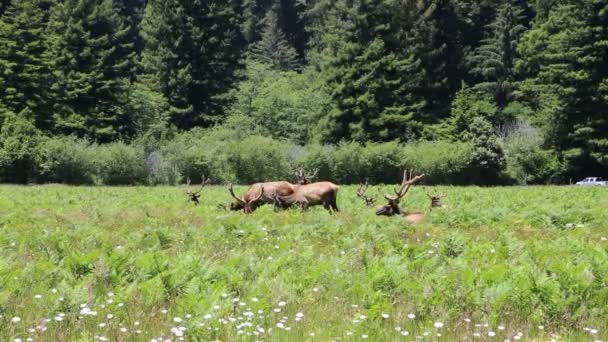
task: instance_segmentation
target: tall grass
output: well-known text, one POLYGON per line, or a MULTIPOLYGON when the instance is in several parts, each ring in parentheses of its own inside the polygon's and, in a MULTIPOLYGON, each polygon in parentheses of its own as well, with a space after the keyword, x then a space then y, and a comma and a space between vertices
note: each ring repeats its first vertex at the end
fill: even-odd
MULTIPOLYGON (((298 209, 276 213, 266 206, 248 216, 217 207, 231 198, 223 187, 210 187, 203 192, 201 206, 188 203, 182 188, 170 187, 70 187, 54 186, 0 186, 0 340, 31 337, 42 341, 93 340, 149 340, 160 337, 178 339, 180 334, 191 340, 313 340, 347 339, 393 340, 406 334, 413 341, 417 336, 449 341, 478 336, 497 339, 549 339, 556 335, 572 340, 606 339, 608 308, 608 218, 606 189, 563 187, 492 188, 441 187, 436 190, 446 192, 448 209, 430 212, 426 223, 413 227, 398 217, 378 217, 357 198, 353 187, 341 186, 339 194, 340 213, 332 215, 317 207, 302 214, 298 209)), ((407 208, 428 211, 426 195, 417 187, 408 195, 407 208)), ((370 196, 391 189, 368 189, 370 196)))

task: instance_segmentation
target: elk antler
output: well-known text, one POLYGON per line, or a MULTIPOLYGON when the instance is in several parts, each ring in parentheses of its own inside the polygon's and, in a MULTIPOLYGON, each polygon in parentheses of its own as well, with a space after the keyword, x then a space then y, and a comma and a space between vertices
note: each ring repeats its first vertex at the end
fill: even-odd
POLYGON ((242 199, 238 198, 234 193, 233 189, 233 185, 231 182, 229 186, 229 191, 232 197, 238 202, 242 205, 246 204, 245 203, 242 199))
POLYGON ((310 173, 304 177, 306 177, 306 179, 312 179, 316 177, 319 171, 319 169, 317 168, 315 168, 312 173, 311 175, 310 173))
POLYGON ((259 195, 255 198, 250 200, 250 202, 255 202, 259 200, 263 195, 264 193, 264 189, 263 185, 260 185, 260 191, 259 195))
POLYGON ((357 197, 361 198, 366 201, 367 206, 371 206, 375 203, 376 199, 374 198, 370 198, 365 195, 365 193, 367 190, 369 185, 366 179, 365 183, 360 183, 356 193, 357 197))
POLYGON ((411 170, 408 177, 408 171, 404 170, 403 180, 398 191, 395 187, 394 191, 397 197, 392 198, 386 194, 383 196, 389 201, 394 201, 399 202, 406 194, 411 186, 416 183, 420 181, 424 176, 424 174, 413 177, 414 172, 415 171, 411 170))
POLYGON ((189 188, 191 184, 191 180, 189 176, 187 179, 186 186, 187 187, 186 192, 190 199, 192 201, 196 204, 200 203, 199 202, 200 194, 205 186, 211 181, 208 177, 206 180, 204 175, 202 175, 202 177, 201 188, 197 191, 191 191, 189 188))

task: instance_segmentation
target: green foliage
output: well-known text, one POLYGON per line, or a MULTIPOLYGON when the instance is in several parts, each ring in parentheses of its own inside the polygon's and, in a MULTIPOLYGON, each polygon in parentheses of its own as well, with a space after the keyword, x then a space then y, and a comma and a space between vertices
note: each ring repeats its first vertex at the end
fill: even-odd
MULTIPOLYGON (((233 341, 241 339, 244 333, 263 330, 266 340, 309 341, 313 331, 316 339, 328 339, 348 332, 369 335, 369 340, 389 341, 402 339, 401 330, 415 336, 440 331, 444 340, 473 339, 474 325, 489 323, 486 332, 495 331, 494 339, 510 339, 520 331, 526 339, 544 340, 554 333, 567 340, 606 339, 608 256, 605 242, 608 199, 600 188, 550 187, 504 188, 438 187, 438 193, 448 193, 446 210, 426 210, 428 221, 412 227, 397 217, 379 218, 355 196, 355 186, 341 186, 337 199, 342 212, 329 215, 321 208, 275 212, 269 207, 259 208, 252 216, 220 209, 216 206, 232 199, 223 185, 204 188, 199 206, 187 202, 182 187, 124 187, 2 186, 0 202, 0 252, 1 302, 0 339, 9 340, 26 334, 25 330, 49 316, 53 320, 46 331, 39 330, 36 335, 49 340, 88 340, 102 328, 110 334, 120 327, 132 327, 116 336, 137 340, 169 335, 172 327, 185 326, 185 339, 233 341), (276 324, 285 316, 291 318, 284 324, 292 330, 279 329, 276 324), (463 318, 470 319, 471 329, 463 327, 463 318), (97 314, 85 315, 84 304, 97 314), (21 317, 21 322, 11 322, 12 317, 21 317), (443 328, 433 327, 436 322, 443 322, 443 328), (584 328, 599 330, 593 335, 584 328)), ((428 209, 428 199, 420 187, 413 187, 402 204, 412 211, 428 209)), ((370 195, 392 190, 392 186, 368 189, 370 195)))
POLYGON ((583 176, 588 172, 600 172, 606 168, 608 146, 605 133, 608 128, 605 113, 608 106, 608 99, 606 95, 606 67, 608 60, 608 51, 605 46, 608 41, 608 33, 605 29, 608 23, 607 6, 604 1, 588 0, 582 3, 566 1, 551 7, 545 19, 536 21, 534 27, 525 34, 520 45, 522 60, 519 65, 520 69, 530 75, 529 80, 522 85, 521 94, 537 112, 541 112, 549 146, 557 151, 564 162, 569 175, 583 176))
POLYGON ((97 147, 82 139, 71 137, 58 137, 45 139, 43 143, 37 148, 36 161, 37 162, 40 181, 47 182, 73 184, 92 184, 96 175, 97 157, 97 147))
POLYGON ((0 182, 5 182, 26 183, 33 180, 36 166, 35 162, 36 148, 43 138, 31 120, 32 112, 27 109, 18 114, 10 114, 4 118, 0 132, 0 182))
POLYGON ((240 35, 239 31, 240 19, 235 10, 237 4, 220 0, 204 1, 166 0, 152 0, 147 3, 142 23, 142 34, 145 44, 142 60, 144 71, 141 80, 154 90, 160 91, 176 110, 171 113, 171 122, 179 128, 186 129, 201 125, 208 126, 217 121, 227 104, 226 92, 232 87, 241 54, 239 47, 240 35))
POLYGON ((314 128, 321 118, 325 118, 331 107, 331 101, 320 74, 311 69, 306 69, 302 73, 273 71, 266 65, 249 61, 247 69, 247 78, 240 83, 232 95, 234 100, 228 111, 229 115, 224 127, 245 132, 245 134, 257 134, 272 137, 276 139, 286 139, 302 145, 311 140, 314 128))
POLYGON ((112 185, 134 185, 146 183, 147 177, 144 154, 143 150, 134 146, 119 142, 111 144, 99 146, 96 156, 96 162, 99 169, 99 176, 101 184, 112 185))
POLYGON ((501 142, 504 151, 506 164, 505 172, 511 178, 521 184, 546 184, 555 183, 560 180, 562 170, 562 166, 554 152, 550 150, 543 149, 542 143, 542 139, 537 129, 524 122, 520 122, 516 125, 507 127, 501 142))
POLYGON ((473 86, 487 94, 491 95, 498 107, 503 108, 511 98, 511 94, 515 86, 516 77, 515 66, 515 61, 518 57, 517 50, 518 41, 527 28, 523 24, 525 17, 523 13, 523 9, 516 4, 508 2, 498 8, 495 20, 487 26, 488 36, 469 58, 472 65, 470 72, 477 76, 480 81, 473 86))
POLYGON ((268 65, 273 69, 285 71, 297 69, 300 64, 296 50, 290 45, 280 27, 279 27, 277 15, 274 10, 269 11, 264 19, 265 24, 262 32, 260 40, 255 43, 251 46, 250 55, 252 59, 264 64, 268 65))
POLYGON ((50 59, 46 45, 44 32, 45 26, 45 14, 41 7, 41 0, 25 0, 23 1, 12 1, 8 6, 5 14, 0 21, 0 106, 17 114, 27 108, 33 112, 36 126, 43 129, 50 128, 48 103, 49 93, 48 84, 50 80, 50 59))
POLYGON ((468 141, 474 146, 474 150, 471 162, 474 173, 471 177, 473 178, 475 183, 488 184, 495 184, 498 180, 499 175, 504 165, 504 153, 491 125, 484 117, 475 117, 468 131, 463 138, 468 141))
POLYGON ((49 26, 51 51, 53 62, 54 83, 52 87, 54 96, 54 124, 57 131, 66 134, 73 134, 101 142, 109 142, 121 138, 128 138, 135 133, 127 111, 128 92, 130 87, 130 80, 134 75, 134 44, 128 40, 130 29, 124 18, 120 16, 112 0, 63 0, 52 7, 49 26))

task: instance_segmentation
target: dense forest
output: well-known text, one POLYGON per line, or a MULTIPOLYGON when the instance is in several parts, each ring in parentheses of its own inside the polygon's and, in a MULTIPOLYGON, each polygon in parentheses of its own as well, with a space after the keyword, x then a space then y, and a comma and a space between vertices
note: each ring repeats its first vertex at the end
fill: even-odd
POLYGON ((285 176, 295 164, 321 168, 326 178, 353 183, 367 177, 378 182, 389 182, 399 168, 417 166, 435 177, 435 182, 492 184, 505 183, 560 183, 583 176, 606 176, 608 169, 608 2, 601 0, 1 0, 0 15, 0 182, 51 182, 120 184, 181 182, 189 174, 209 173, 217 181, 250 181, 285 176))

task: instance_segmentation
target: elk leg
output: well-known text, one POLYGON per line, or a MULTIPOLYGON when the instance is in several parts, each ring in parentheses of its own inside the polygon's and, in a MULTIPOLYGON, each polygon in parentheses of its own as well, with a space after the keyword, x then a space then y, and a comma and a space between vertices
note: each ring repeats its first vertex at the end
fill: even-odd
POLYGON ((333 198, 330 204, 333 210, 337 212, 339 212, 340 211, 337 206, 337 203, 335 198, 333 198))

